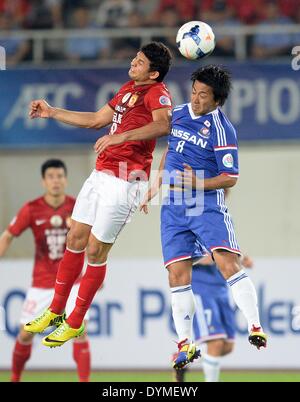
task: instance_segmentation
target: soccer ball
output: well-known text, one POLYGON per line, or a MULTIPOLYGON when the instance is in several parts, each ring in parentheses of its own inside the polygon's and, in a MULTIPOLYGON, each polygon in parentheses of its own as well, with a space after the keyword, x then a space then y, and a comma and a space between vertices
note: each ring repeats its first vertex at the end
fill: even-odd
POLYGON ((206 57, 212 53, 215 47, 215 36, 211 27, 207 24, 203 22, 199 21, 190 21, 181 26, 177 33, 176 40, 177 45, 179 50, 182 55, 188 59, 194 60, 206 57))

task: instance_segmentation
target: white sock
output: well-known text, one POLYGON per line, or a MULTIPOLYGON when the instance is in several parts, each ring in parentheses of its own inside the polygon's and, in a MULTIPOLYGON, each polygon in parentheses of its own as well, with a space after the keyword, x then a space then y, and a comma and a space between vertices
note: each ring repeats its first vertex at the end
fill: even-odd
POLYGON ((194 295, 192 290, 191 285, 180 286, 171 288, 171 295, 172 313, 177 334, 180 341, 187 339, 190 343, 192 340, 192 328, 193 318, 195 311, 195 302, 194 295))
POLYGON ((204 374, 205 380, 205 382, 219 382, 220 366, 220 357, 217 357, 206 354, 202 354, 202 366, 204 374))
POLYGON ((250 278, 246 274, 243 269, 237 273, 230 277, 226 282, 230 285, 234 301, 238 307, 242 312, 247 320, 249 333, 253 325, 256 327, 261 327, 259 318, 259 314, 257 304, 257 296, 255 288, 250 278))

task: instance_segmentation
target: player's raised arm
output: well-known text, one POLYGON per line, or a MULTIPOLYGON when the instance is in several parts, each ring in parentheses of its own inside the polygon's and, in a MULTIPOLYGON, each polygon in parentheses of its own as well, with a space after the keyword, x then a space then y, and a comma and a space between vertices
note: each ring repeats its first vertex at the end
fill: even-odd
POLYGON ((237 182, 237 177, 233 177, 222 173, 219 175, 211 178, 203 179, 199 178, 193 170, 191 166, 184 163, 184 171, 176 171, 176 181, 177 185, 181 185, 187 188, 200 189, 208 191, 209 190, 224 189, 233 187, 237 182))
POLYGON ((96 153, 100 154, 109 146, 118 145, 128 141, 138 141, 149 140, 157 138, 169 134, 170 128, 170 118, 171 114, 170 109, 165 107, 158 109, 152 111, 152 115, 153 121, 146 125, 123 133, 116 136, 106 135, 97 140, 95 144, 94 149, 96 153))
POLYGON ((141 128, 138 128, 124 133, 125 141, 132 141, 147 140, 170 134, 169 133, 170 129, 170 118, 171 116, 170 109, 166 108, 161 109, 153 110, 152 115, 154 121, 141 128))
POLYGON ((71 111, 64 109, 53 107, 48 104, 45 100, 35 100, 30 103, 29 117, 32 119, 37 118, 51 118, 67 124, 69 124, 77 127, 98 129, 107 125, 111 123, 114 112, 111 107, 107 104, 98 111, 96 112, 81 112, 71 111))
POLYGON ((0 257, 3 257, 8 249, 14 237, 8 230, 6 230, 1 234, 0 239, 0 257))
POLYGON ((142 211, 146 214, 148 214, 148 204, 151 199, 155 197, 159 190, 162 184, 163 169, 165 164, 165 160, 168 148, 168 146, 167 146, 162 156, 159 167, 159 170, 152 185, 149 189, 144 198, 140 206, 140 211, 142 211))

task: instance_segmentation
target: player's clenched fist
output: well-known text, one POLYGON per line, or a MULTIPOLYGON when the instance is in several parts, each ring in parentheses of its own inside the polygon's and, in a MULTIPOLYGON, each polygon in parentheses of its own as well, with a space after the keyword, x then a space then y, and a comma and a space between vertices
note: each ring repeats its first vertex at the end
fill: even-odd
POLYGON ((51 113, 53 108, 44 100, 35 100, 30 103, 29 117, 33 119, 36 118, 47 118, 51 117, 51 113))

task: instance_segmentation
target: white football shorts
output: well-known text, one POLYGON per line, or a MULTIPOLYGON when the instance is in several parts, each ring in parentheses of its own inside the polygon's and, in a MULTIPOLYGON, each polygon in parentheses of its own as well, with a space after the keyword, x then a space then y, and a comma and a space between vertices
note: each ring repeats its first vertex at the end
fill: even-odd
POLYGON ((92 226, 91 232, 98 240, 107 243, 114 243, 117 237, 126 224, 130 222, 132 216, 145 196, 148 186, 148 181, 137 181, 129 182, 108 174, 101 171, 94 170, 84 184, 76 200, 72 215, 72 220, 92 226))
MULTIPOLYGON (((52 301, 54 294, 54 288, 47 289, 41 288, 32 287, 27 291, 25 300, 23 304, 21 315, 20 323, 25 324, 31 321, 43 313, 45 309, 49 307, 52 301)), ((74 309, 79 288, 79 284, 75 284, 72 289, 69 296, 66 306, 66 312, 67 318, 74 309)), ((85 316, 85 320, 88 320, 89 316, 89 312, 88 310, 85 316)))

